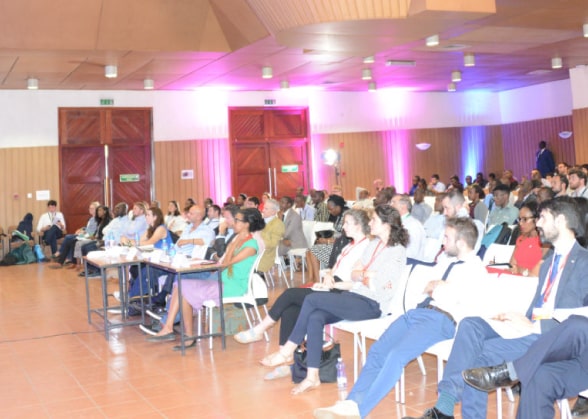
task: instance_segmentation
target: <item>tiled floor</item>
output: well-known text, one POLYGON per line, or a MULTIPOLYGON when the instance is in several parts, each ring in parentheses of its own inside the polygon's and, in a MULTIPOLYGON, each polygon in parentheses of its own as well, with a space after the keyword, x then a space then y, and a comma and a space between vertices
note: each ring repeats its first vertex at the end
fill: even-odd
MULTIPOLYGON (((137 327, 114 329, 108 342, 100 330, 101 320, 93 316, 94 325, 87 324, 84 281, 72 270, 51 270, 42 264, 0 268, 0 418, 113 418, 117 417, 164 418, 310 418, 314 408, 332 404, 337 398, 336 384, 325 384, 315 391, 295 397, 289 394, 292 385, 288 379, 269 382, 262 380, 266 371, 257 361, 277 346, 277 331, 272 331, 269 345, 263 342, 243 346, 228 338, 226 350, 222 352, 218 338, 213 351, 209 350, 207 342, 189 350, 184 358, 171 350, 173 343, 148 343, 137 327)), ((372 412, 371 418, 400 418, 407 414, 418 415, 436 400, 436 376, 435 359, 424 356, 428 375, 423 377, 414 361, 406 369, 407 396, 405 405, 396 404, 393 393, 372 412)), ((341 332, 335 337, 341 342, 350 380, 352 373, 352 343, 349 335, 341 332)), ((504 419, 514 418, 516 406, 504 400, 504 419)), ((490 395, 490 417, 495 417, 495 395, 490 395)), ((98 299, 98 283, 95 279, 92 283, 92 299, 98 299)), ((113 290, 117 283, 110 281, 113 290)), ((282 291, 277 289, 272 296, 282 291)))

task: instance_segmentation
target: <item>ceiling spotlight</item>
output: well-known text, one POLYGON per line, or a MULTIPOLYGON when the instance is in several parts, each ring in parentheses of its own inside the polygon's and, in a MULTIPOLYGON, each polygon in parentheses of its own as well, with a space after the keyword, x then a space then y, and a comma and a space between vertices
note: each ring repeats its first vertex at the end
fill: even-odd
POLYGON ((456 84, 452 82, 447 85, 447 91, 450 92, 455 92, 456 90, 456 84))
POLYGON ((290 86, 289 81, 285 80, 283 80, 280 82, 280 86, 281 90, 286 90, 290 88, 290 86))
POLYGON ((583 36, 587 38, 588 38, 588 23, 587 23, 583 25, 583 36))
POLYGON ((371 69, 363 69, 362 72, 362 80, 371 80, 372 78, 372 73, 371 69))
POLYGON ((27 81, 27 89, 32 90, 37 90, 39 86, 39 82, 37 78, 28 78, 27 81))
POLYGON ((363 63, 366 64, 371 64, 375 62, 375 57, 373 56, 368 56, 363 58, 363 63))
POLYGON ((154 88, 154 80, 149 78, 145 79, 144 80, 144 89, 147 90, 153 90, 154 88))
POLYGON ((433 35, 426 38, 426 46, 429 47, 433 47, 439 45, 439 35, 433 35))
POLYGON ((467 67, 474 67, 475 65, 475 55, 472 53, 468 53, 464 54, 464 66, 467 67))
POLYGON ((561 69, 563 66, 562 58, 560 57, 553 57, 551 60, 551 65, 552 69, 561 69))
POLYGON ((106 65, 105 68, 105 77, 108 78, 116 78, 117 76, 117 66, 113 65, 106 65))
POLYGON ((271 79, 273 76, 273 72, 272 67, 267 66, 263 66, 265 67, 262 67, 262 78, 267 79, 271 79))
POLYGON ((462 79, 462 75, 461 71, 457 70, 451 72, 451 81, 454 82, 460 82, 462 79))
POLYGON ((368 92, 375 92, 377 89, 376 83, 372 81, 368 83, 368 92))

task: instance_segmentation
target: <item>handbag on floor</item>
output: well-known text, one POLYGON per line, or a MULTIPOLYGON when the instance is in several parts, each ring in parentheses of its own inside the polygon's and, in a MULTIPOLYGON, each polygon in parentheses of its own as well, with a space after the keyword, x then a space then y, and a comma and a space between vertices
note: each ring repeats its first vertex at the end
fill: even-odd
MULTIPOLYGON (((331 339, 323 345, 319 369, 319 376, 321 383, 331 383, 337 381, 337 372, 336 367, 337 361, 341 356, 340 344, 331 339)), ((304 342, 294 351, 294 362, 291 367, 292 376, 292 380, 294 383, 298 383, 305 379, 307 374, 307 357, 306 342, 304 342)))

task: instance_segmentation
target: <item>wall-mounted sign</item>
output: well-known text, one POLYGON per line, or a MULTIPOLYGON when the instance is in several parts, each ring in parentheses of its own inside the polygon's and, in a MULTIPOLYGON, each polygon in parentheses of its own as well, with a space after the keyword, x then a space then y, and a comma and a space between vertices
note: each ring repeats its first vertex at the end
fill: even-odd
POLYGON ((119 176, 119 180, 121 183, 134 182, 139 182, 140 178, 140 175, 138 174, 120 174, 119 176))
POLYGON ((284 173, 297 173, 299 168, 299 166, 297 165, 282 165, 281 168, 281 172, 284 173))
POLYGON ((114 106, 114 99, 108 98, 102 98, 104 99, 100 99, 100 105, 103 106, 114 106))
POLYGON ((194 175, 193 170, 189 169, 185 169, 181 171, 181 179, 187 180, 195 178, 194 177, 194 175))

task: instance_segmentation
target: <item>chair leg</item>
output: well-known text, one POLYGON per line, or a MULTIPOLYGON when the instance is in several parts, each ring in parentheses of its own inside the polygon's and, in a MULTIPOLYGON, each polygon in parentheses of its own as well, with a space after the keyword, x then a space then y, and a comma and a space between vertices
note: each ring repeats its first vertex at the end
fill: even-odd
MULTIPOLYGON (((257 306, 254 306, 254 309, 257 316, 257 320, 260 324, 262 320, 258 307, 257 306)), ((266 342, 269 342, 269 337, 267 331, 264 331, 264 335, 266 342)), ((265 304, 264 307, 267 314, 267 308, 265 304)))
MULTIPOLYGON (((209 315, 209 334, 212 334, 213 328, 213 307, 207 307, 207 308, 209 315)), ((209 347, 212 351, 213 347, 213 338, 211 335, 209 338, 209 347)))
POLYGON ((511 388, 505 388, 505 392, 509 401, 512 403, 516 402, 511 388))
POLYGON ((501 388, 498 388, 496 392, 496 401, 497 419, 502 419, 502 393, 501 388))
POLYGON ((264 273, 264 277, 266 281, 266 285, 267 283, 269 286, 270 281, 271 283, 272 288, 275 288, 275 285, 272 273, 269 271, 264 273), (269 277, 269 282, 268 280, 269 277))

